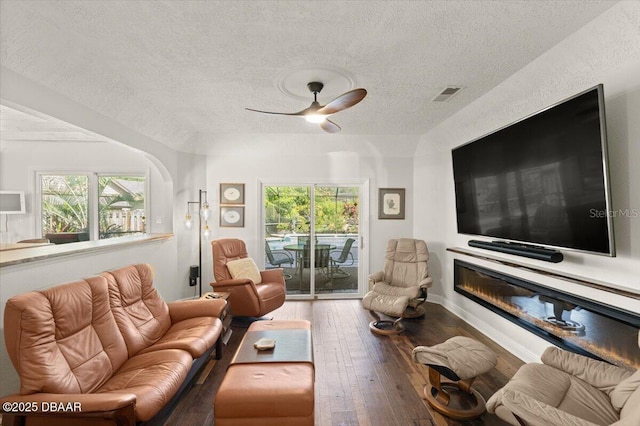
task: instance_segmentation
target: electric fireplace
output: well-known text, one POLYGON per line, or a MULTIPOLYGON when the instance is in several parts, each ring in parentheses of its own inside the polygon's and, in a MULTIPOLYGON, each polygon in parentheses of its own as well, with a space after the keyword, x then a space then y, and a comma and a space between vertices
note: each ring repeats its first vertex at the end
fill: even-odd
POLYGON ((640 328, 640 315, 620 308, 560 291, 529 281, 455 259, 454 264, 454 290, 539 336, 562 348, 621 366, 640 369, 640 349, 638 345, 638 335, 640 328))

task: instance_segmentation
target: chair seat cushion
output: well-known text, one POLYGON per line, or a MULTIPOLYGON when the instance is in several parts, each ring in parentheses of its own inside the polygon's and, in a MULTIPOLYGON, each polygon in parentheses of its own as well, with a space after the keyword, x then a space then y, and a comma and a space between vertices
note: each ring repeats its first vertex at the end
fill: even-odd
POLYGON ((400 318, 408 306, 410 298, 407 296, 395 296, 379 293, 374 290, 366 294, 362 301, 363 307, 368 310, 377 312, 381 312, 387 315, 400 318))
POLYGON ((424 364, 444 367, 452 371, 462 380, 473 378, 478 376, 494 368, 497 363, 497 355, 485 345, 474 339, 462 336, 456 336, 442 343, 432 346, 419 346, 413 349, 413 355, 414 361, 424 364))
POLYGON ((420 289, 416 286, 408 287, 400 287, 391 285, 386 282, 377 282, 374 286, 372 291, 385 295, 397 297, 405 296, 410 298, 414 298, 418 297, 420 289))
POLYGON ((136 417, 138 421, 145 421, 151 419, 174 396, 186 378, 192 363, 192 356, 186 351, 171 349, 139 354, 126 361, 120 369, 99 389, 96 393, 128 393, 136 395, 136 417))
POLYGON ((222 332, 222 324, 219 318, 213 317, 194 317, 174 323, 163 337, 158 341, 152 345, 138 353, 146 353, 166 349, 180 349, 189 352, 194 359, 198 358, 214 345, 222 332))

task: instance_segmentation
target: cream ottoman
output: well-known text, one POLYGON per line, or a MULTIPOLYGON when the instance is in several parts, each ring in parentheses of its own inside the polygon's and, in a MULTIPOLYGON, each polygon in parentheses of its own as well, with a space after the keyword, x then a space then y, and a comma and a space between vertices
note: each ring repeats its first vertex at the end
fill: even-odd
POLYGON ((412 355, 415 362, 424 364, 429 367, 429 377, 430 385, 425 386, 424 393, 428 403, 438 412, 448 417, 461 420, 475 418, 481 416, 485 410, 485 400, 477 391, 471 388, 472 384, 476 377, 493 369, 497 363, 497 355, 485 345, 471 338, 460 336, 456 336, 440 344, 433 346, 419 346, 413 349, 412 355), (441 383, 441 374, 442 375, 455 383, 441 383))

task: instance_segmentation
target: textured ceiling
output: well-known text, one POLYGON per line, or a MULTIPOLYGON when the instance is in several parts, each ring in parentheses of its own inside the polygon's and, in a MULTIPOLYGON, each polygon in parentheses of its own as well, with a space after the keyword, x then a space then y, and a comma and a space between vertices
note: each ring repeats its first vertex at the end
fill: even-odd
MULTIPOLYGON (((247 134, 314 135, 323 131, 299 118, 263 115, 243 110, 247 107, 276 111, 295 112, 308 106, 312 99, 305 101, 286 96, 278 87, 278 79, 290 72, 311 66, 345 69, 359 87, 367 88, 368 96, 359 104, 331 118, 342 127, 342 135, 420 135, 470 103, 613 5, 610 1, 152 1, 1 1, 0 6, 0 62, 5 67, 158 141, 181 150, 204 152, 203 144, 247 134), (461 85, 464 89, 448 102, 436 103, 430 101, 447 85, 461 85)), ((318 99, 323 104, 334 95, 328 86, 318 99)))
POLYGON ((90 141, 101 142, 107 141, 104 138, 51 117, 45 116, 32 112, 26 112, 13 109, 0 104, 0 124, 1 140, 6 141, 81 141, 86 142, 90 141))

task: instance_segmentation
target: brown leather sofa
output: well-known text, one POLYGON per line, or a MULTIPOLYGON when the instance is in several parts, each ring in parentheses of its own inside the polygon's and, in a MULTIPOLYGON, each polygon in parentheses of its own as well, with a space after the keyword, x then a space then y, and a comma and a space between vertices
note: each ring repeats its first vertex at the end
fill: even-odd
POLYGON ((249 258, 244 241, 237 239, 222 239, 212 241, 213 264, 215 281, 211 285, 216 292, 230 292, 229 300, 231 311, 234 316, 251 317, 260 317, 284 305, 286 293, 282 268, 254 272, 258 275, 259 280, 252 280, 248 278, 234 278, 226 265, 233 261, 249 258))
POLYGON ((46 425, 116 424, 128 425, 157 419, 168 409, 213 351, 222 331, 222 324, 219 318, 226 303, 223 299, 179 301, 167 304, 152 286, 153 272, 148 264, 130 266, 78 281, 13 297, 7 302, 4 321, 7 350, 21 381, 20 394, 2 397, 3 424, 46 425), (52 410, 52 402, 59 404, 52 410))

